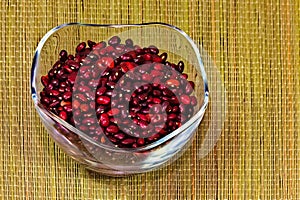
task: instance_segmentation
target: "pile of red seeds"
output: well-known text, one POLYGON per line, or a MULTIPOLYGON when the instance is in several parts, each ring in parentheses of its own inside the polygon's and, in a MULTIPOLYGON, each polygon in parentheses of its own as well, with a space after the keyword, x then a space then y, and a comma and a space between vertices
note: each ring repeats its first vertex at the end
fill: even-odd
POLYGON ((163 53, 159 54, 159 49, 154 46, 142 48, 138 45, 134 45, 132 39, 126 39, 125 44, 121 44, 121 40, 118 36, 114 36, 109 40, 107 45, 104 41, 97 43, 90 41, 80 43, 76 48, 76 54, 72 55, 63 50, 59 54, 60 58, 53 66, 47 75, 41 77, 41 81, 44 87, 40 94, 41 98, 41 103, 49 110, 57 115, 61 118, 87 134, 95 140, 102 143, 112 143, 118 147, 123 147, 134 148, 146 145, 161 138, 175 130, 190 118, 194 113, 194 108, 197 104, 197 98, 193 96, 194 82, 187 80, 188 75, 184 73, 184 64, 181 60, 176 64, 167 61, 168 53, 163 53), (131 121, 142 128, 150 128, 154 132, 148 137, 138 137, 144 134, 140 132, 135 135, 135 127, 130 125, 131 121), (140 87, 136 88, 133 93, 129 92, 130 88, 134 87, 135 83, 139 83, 140 87), (114 88, 123 76, 123 81, 120 88, 114 88), (117 104, 112 101, 113 95, 119 95, 117 104), (163 119, 163 128, 155 127, 156 123, 161 123, 163 119), (124 105, 129 102, 129 110, 125 113, 124 105), (155 109, 156 104, 160 104, 163 110, 155 109), (162 112, 167 113, 167 118, 162 118, 162 112), (153 106, 155 114, 148 113, 153 106), (166 67, 175 70, 166 72, 166 67), (139 69, 132 73, 126 73, 135 69, 139 69), (96 112, 96 119, 92 116, 96 112))

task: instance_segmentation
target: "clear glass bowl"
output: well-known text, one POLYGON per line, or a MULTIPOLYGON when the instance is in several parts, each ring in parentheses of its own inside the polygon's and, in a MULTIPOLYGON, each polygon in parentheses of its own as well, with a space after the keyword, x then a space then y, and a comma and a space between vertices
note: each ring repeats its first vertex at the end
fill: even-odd
POLYGON ((202 61, 197 47, 190 37, 181 30, 171 25, 159 23, 136 24, 130 25, 106 25, 90 24, 71 23, 58 26, 49 31, 42 39, 38 45, 33 61, 31 75, 31 92, 35 107, 44 125, 47 129, 50 135, 65 153, 88 168, 94 171, 109 175, 116 176, 146 172, 155 169, 173 161, 188 147, 191 142, 195 132, 203 117, 208 104, 208 87, 206 75, 202 61), (95 141, 85 133, 76 128, 64 121, 48 110, 41 104, 39 95, 43 88, 41 81, 41 76, 47 74, 50 69, 57 59, 60 51, 64 49, 71 53, 75 51, 76 45, 83 41, 91 40, 96 42, 105 41, 115 35, 120 37, 123 42, 130 37, 138 46, 147 47, 154 44, 162 52, 168 52, 168 61, 176 63, 182 59, 185 64, 185 68, 184 72, 188 74, 190 80, 195 82, 194 94, 197 98, 198 103, 195 109, 193 116, 179 128, 162 138, 146 146, 135 148, 118 148, 112 145, 106 145, 95 141))

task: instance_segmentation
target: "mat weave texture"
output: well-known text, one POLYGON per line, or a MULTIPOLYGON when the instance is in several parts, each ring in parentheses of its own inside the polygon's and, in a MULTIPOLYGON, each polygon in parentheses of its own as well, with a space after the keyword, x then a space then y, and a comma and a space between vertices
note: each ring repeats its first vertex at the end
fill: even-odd
POLYGON ((300 48, 300 0, 284 0, 222 1, 207 0, 203 1, 133 0, 101 0, 97 1, 79 0, 75 1, 67 0, 46 1, 34 0, 1 0, 0 7, 0 162, 0 199, 122 199, 149 199, 268 199, 300 199, 300 48), (66 22, 77 22, 107 24, 152 22, 151 21, 165 22, 179 27, 191 36, 194 41, 202 45, 220 71, 222 80, 226 89, 228 112, 221 136, 212 152, 200 161, 197 157, 198 139, 201 133, 201 124, 195 142, 182 157, 170 165, 157 171, 123 178, 111 178, 90 172, 63 153, 48 135, 35 110, 31 99, 29 83, 31 64, 35 49, 42 36, 53 27, 66 22))

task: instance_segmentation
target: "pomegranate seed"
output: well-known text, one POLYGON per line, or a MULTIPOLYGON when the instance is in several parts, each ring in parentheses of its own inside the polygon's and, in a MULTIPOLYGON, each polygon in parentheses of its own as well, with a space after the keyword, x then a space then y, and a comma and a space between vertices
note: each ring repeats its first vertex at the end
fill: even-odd
POLYGON ((195 96, 191 96, 193 97, 190 97, 190 102, 192 106, 196 106, 197 104, 197 98, 195 96))
POLYGON ((113 125, 109 125, 106 129, 106 130, 108 133, 112 133, 113 134, 118 133, 119 129, 117 126, 113 125))
POLYGON ((59 117, 64 120, 67 120, 67 116, 68 117, 66 112, 65 111, 61 111, 59 114, 59 117))
POLYGON ((114 46, 120 44, 121 40, 118 36, 113 36, 113 37, 109 39, 108 44, 114 46))
POLYGON ((110 103, 110 98, 106 96, 99 96, 96 100, 97 103, 101 105, 106 105, 110 103))
POLYGON ((109 117, 106 113, 102 113, 100 116, 100 120, 98 121, 100 121, 100 125, 104 127, 106 127, 110 124, 109 117))
POLYGON ((180 99, 182 103, 188 105, 186 104, 190 104, 190 97, 189 96, 184 94, 185 95, 181 95, 180 98, 180 99))
POLYGON ((42 76, 41 79, 42 84, 46 87, 48 85, 49 79, 47 74, 46 76, 42 76))
POLYGON ((129 145, 135 143, 136 140, 132 138, 128 138, 126 139, 121 141, 121 144, 125 145, 129 145))
POLYGON ((102 62, 104 66, 111 68, 114 68, 114 62, 113 58, 109 57, 102 57, 101 62, 102 62))
POLYGON ((150 54, 144 54, 143 57, 144 60, 147 61, 151 61, 152 59, 152 55, 150 54))
POLYGON ((79 44, 78 45, 76 48, 76 52, 80 52, 84 51, 86 47, 86 44, 87 43, 83 42, 79 44))
POLYGON ((168 56, 167 53, 162 53, 160 56, 162 60, 162 62, 165 62, 166 61, 168 56))
POLYGON ((114 137, 120 140, 123 140, 125 138, 125 134, 119 133, 117 134, 115 134, 114 137))
POLYGON ((129 47, 133 47, 133 41, 131 39, 127 39, 125 42, 125 45, 129 47))
POLYGON ((179 81, 175 79, 170 79, 166 81, 166 84, 172 87, 178 87, 179 85, 179 81))

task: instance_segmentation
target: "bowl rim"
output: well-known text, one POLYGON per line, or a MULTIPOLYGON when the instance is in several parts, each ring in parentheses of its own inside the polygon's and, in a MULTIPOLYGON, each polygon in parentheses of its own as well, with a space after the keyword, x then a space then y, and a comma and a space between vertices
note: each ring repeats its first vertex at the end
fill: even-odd
POLYGON ((180 134, 185 130, 189 128, 192 124, 196 123, 199 118, 203 116, 207 107, 209 100, 209 91, 206 74, 200 52, 197 46, 191 38, 182 30, 175 26, 166 23, 158 22, 154 22, 131 24, 94 24, 75 22, 70 23, 65 23, 57 26, 48 31, 42 38, 39 43, 35 51, 32 63, 31 73, 30 80, 31 95, 36 109, 41 117, 44 117, 40 114, 45 114, 53 120, 59 123, 74 133, 95 145, 102 148, 118 152, 139 152, 144 151, 155 148, 180 134), (151 25, 160 26, 173 29, 180 34, 185 37, 193 49, 196 55, 200 69, 204 87, 204 96, 203 103, 201 107, 198 112, 194 114, 191 118, 180 127, 174 131, 154 142, 144 146, 136 148, 120 148, 113 146, 100 143, 94 140, 86 134, 70 124, 63 120, 53 113, 47 109, 39 102, 39 98, 37 92, 36 85, 37 85, 36 81, 37 70, 39 67, 39 60, 41 52, 45 43, 51 36, 53 34, 59 30, 69 26, 86 26, 101 27, 116 28, 133 27, 148 26, 151 25))

